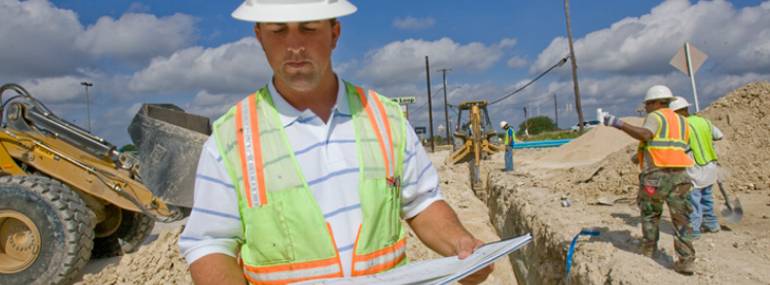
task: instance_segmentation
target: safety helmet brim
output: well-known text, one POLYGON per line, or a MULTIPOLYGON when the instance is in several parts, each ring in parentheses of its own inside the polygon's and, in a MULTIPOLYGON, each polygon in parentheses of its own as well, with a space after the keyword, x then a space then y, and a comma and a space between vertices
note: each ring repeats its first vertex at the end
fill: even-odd
POLYGON ((320 1, 316 3, 306 3, 299 7, 282 4, 251 4, 245 1, 232 13, 232 17, 236 19, 249 22, 272 23, 304 22, 331 19, 349 15, 357 11, 357 8, 349 2, 341 0, 330 3, 326 1, 320 1))

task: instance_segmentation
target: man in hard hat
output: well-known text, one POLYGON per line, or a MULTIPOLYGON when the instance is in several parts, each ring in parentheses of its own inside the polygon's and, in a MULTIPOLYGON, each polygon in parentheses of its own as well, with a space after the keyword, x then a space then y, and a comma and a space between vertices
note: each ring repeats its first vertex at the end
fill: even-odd
POLYGON ((500 124, 501 129, 505 132, 504 140, 505 150, 505 166, 504 171, 513 171, 514 167, 513 158, 513 146, 515 143, 516 138, 515 137, 515 132, 513 128, 505 121, 501 121, 500 124))
POLYGON ((656 255, 659 236, 659 224, 664 202, 668 204, 675 231, 674 246, 678 259, 673 268, 681 274, 692 275, 695 253, 692 243, 692 229, 688 219, 691 209, 689 201, 690 179, 685 170, 693 165, 692 159, 686 154, 689 138, 689 127, 685 118, 673 112, 668 106, 674 98, 668 86, 656 85, 648 89, 644 100, 647 116, 642 127, 633 126, 610 114, 604 114, 603 123, 608 126, 612 126, 640 141, 637 157, 641 171, 638 199, 642 220, 642 229, 641 254, 651 257, 656 255))
MULTIPOLYGON (((467 257, 481 242, 464 229, 455 213, 441 197, 436 172, 398 105, 374 92, 340 79, 332 69, 331 55, 341 34, 341 25, 337 18, 354 13, 357 9, 346 0, 312 0, 298 1, 246 0, 232 15, 237 19, 255 23, 254 31, 273 72, 272 80, 236 105, 214 123, 212 136, 205 144, 200 158, 196 177, 194 207, 179 242, 180 250, 190 264, 190 270, 195 284, 284 284, 302 281, 375 274, 406 264, 406 235, 400 219, 405 219, 420 239, 432 249, 445 256, 467 257)), ((483 281, 493 269, 488 267, 464 279, 462 283, 473 284, 483 281)))
POLYGON ((707 119, 693 114, 688 114, 690 105, 685 98, 677 96, 675 100, 668 107, 680 115, 686 117, 690 130, 689 144, 690 148, 689 154, 696 164, 686 170, 692 181, 693 188, 690 193, 690 199, 693 209, 690 218, 694 239, 700 238, 701 232, 715 233, 721 229, 714 211, 714 203, 712 191, 713 186, 717 181, 719 168, 717 155, 712 142, 723 139, 723 133, 707 119))

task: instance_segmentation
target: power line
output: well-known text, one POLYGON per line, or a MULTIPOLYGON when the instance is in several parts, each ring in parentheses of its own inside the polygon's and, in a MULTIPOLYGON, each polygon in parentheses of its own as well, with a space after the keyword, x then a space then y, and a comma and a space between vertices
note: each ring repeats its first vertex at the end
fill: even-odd
POLYGON ((514 95, 523 90, 538 80, 557 67, 564 65, 571 56, 566 56, 560 60, 555 64, 537 76, 521 87, 505 95, 500 98, 490 102, 488 105, 493 105, 514 95))

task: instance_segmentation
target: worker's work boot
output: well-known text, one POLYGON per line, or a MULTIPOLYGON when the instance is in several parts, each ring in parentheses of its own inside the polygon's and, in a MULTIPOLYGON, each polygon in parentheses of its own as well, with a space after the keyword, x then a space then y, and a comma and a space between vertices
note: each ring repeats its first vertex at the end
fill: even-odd
POLYGON ((642 244, 640 247, 640 254, 654 259, 658 256, 658 249, 656 245, 648 245, 642 244))
POLYGON ((694 274, 694 262, 692 261, 685 261, 681 259, 674 263, 673 268, 676 272, 680 273, 680 274, 689 276, 694 274))

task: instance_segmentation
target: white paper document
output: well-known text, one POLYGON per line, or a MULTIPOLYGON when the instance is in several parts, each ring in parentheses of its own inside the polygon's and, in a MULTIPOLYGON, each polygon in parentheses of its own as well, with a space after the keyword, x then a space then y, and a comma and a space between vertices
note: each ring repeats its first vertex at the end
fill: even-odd
POLYGON ((361 285, 365 284, 400 285, 423 284, 448 284, 461 279, 489 265, 498 259, 512 253, 530 242, 532 238, 530 234, 522 236, 490 243, 484 245, 475 250, 473 254, 460 261, 456 256, 424 261, 414 262, 380 274, 358 277, 342 278, 323 280, 314 280, 297 284, 361 285))

